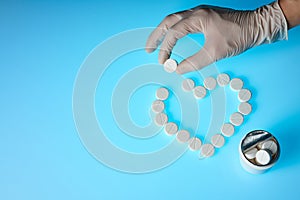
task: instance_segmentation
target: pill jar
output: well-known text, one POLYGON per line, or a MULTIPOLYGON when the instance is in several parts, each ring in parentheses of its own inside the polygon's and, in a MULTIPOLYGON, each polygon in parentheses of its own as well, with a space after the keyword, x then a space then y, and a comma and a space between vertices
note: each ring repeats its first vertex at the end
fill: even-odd
POLYGON ((259 174, 263 173, 275 165, 278 160, 280 156, 280 147, 278 142, 276 138, 270 133, 266 131, 262 130, 256 130, 250 132, 243 137, 240 143, 239 147, 240 161, 243 168, 247 171, 254 174, 259 174))

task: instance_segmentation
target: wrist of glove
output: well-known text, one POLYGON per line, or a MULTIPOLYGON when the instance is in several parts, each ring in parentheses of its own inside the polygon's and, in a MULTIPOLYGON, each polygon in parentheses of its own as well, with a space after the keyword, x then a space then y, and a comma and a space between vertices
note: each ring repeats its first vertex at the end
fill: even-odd
POLYGON ((195 8, 167 16, 151 34, 148 39, 146 46, 146 52, 153 52, 161 44, 159 56, 159 62, 164 63, 170 56, 171 52, 177 41, 179 39, 190 33, 203 33, 205 37, 205 43, 202 49, 194 55, 183 60, 178 66, 177 72, 181 74, 200 69, 220 59, 237 55, 252 47, 267 43, 272 43, 281 40, 287 40, 288 36, 287 32, 288 26, 284 15, 277 1, 252 11, 243 11, 211 6, 199 6, 195 8))

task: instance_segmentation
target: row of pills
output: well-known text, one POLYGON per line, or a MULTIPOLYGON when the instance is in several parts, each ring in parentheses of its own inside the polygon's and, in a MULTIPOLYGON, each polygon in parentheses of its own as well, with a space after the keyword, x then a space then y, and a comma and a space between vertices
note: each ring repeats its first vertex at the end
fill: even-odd
POLYGON ((247 89, 243 89, 243 82, 240 78, 235 78, 231 80, 228 74, 223 73, 223 74, 218 75, 217 79, 211 77, 207 77, 204 81, 202 86, 195 86, 193 79, 185 79, 182 83, 182 89, 187 92, 192 91, 196 99, 201 99, 205 97, 207 93, 207 90, 214 90, 218 84, 219 86, 224 87, 229 84, 231 89, 238 92, 238 96, 239 98, 240 104, 238 108, 238 112, 233 113, 230 117, 230 123, 226 123, 222 125, 221 130, 221 134, 217 134, 211 137, 210 144, 203 145, 204 148, 201 149, 201 154, 205 157, 211 157, 214 153, 214 147, 220 148, 224 145, 225 141, 224 137, 230 137, 234 134, 235 126, 239 126, 243 123, 244 119, 244 115, 248 115, 252 110, 252 106, 248 102, 251 98, 251 92, 247 89))
POLYGON ((184 130, 178 130, 178 128, 177 124, 173 122, 169 122, 168 116, 164 113, 165 108, 165 104, 164 102, 169 96, 169 92, 167 88, 161 87, 156 92, 156 99, 152 104, 152 111, 157 114, 155 116, 155 121, 156 125, 160 126, 164 126, 165 131, 167 135, 176 135, 178 141, 183 143, 188 141, 190 138, 190 134, 188 131, 184 130))
POLYGON ((195 151, 200 149, 202 145, 202 141, 197 137, 195 137, 191 138, 191 135, 189 131, 185 130, 179 130, 178 126, 177 124, 173 122, 169 122, 168 116, 164 113, 165 108, 165 104, 164 102, 169 96, 169 92, 167 88, 161 87, 156 92, 156 99, 152 104, 152 111, 157 114, 155 116, 155 121, 156 125, 160 126, 164 126, 164 130, 166 134, 170 136, 175 135, 178 142, 183 143, 188 143, 191 150, 195 151))
POLYGON ((220 134, 218 134, 214 135, 211 139, 211 144, 203 144, 202 146, 202 142, 200 138, 196 137, 191 137, 191 134, 186 130, 179 130, 178 126, 177 124, 173 122, 169 122, 169 119, 167 115, 164 111, 165 111, 165 105, 164 101, 168 99, 169 93, 168 89, 161 87, 156 92, 156 99, 152 104, 152 111, 156 114, 155 117, 155 121, 156 125, 160 126, 164 126, 164 130, 166 134, 170 136, 175 135, 178 142, 183 143, 188 143, 189 150, 196 151, 201 149, 201 154, 205 157, 209 157, 213 155, 215 151, 214 147, 215 147, 219 148, 223 146, 225 141, 224 137, 220 134))
MULTIPOLYGON (((194 81, 191 79, 185 79, 182 83, 181 88, 186 92, 193 92, 194 97, 197 99, 203 99, 207 94, 207 90, 211 91, 215 89, 218 85, 222 87, 229 85, 232 90, 238 92, 238 98, 241 103, 238 108, 238 112, 233 113, 230 117, 230 123, 226 123, 222 125, 221 130, 221 134, 216 134, 211 137, 210 143, 206 144, 202 144, 202 142, 198 137, 190 138, 189 132, 185 130, 178 131, 177 136, 177 140, 180 142, 189 142, 189 148, 194 151, 200 149, 201 155, 205 157, 209 157, 213 155, 215 151, 215 148, 220 148, 224 145, 225 141, 224 136, 229 137, 233 135, 235 130, 234 126, 239 126, 243 123, 244 119, 244 115, 250 114, 252 110, 252 106, 248 102, 251 98, 252 95, 249 89, 243 89, 244 83, 240 78, 235 78, 231 80, 228 74, 223 73, 218 75, 217 79, 211 76, 204 79, 203 86, 196 86, 194 81)), ((164 64, 164 68, 166 72, 171 73, 175 72, 177 68, 177 62, 172 59, 168 59, 164 64)), ((176 132, 173 130, 172 134, 176 133, 178 129, 177 125, 170 121, 171 125, 167 125, 165 126, 176 126, 176 132)), ((168 119, 163 112, 164 119, 168 119)), ((163 125, 160 123, 155 123, 159 125, 163 125)), ((169 129, 165 128, 167 133, 169 129)), ((158 91, 163 89, 160 88, 158 91)))

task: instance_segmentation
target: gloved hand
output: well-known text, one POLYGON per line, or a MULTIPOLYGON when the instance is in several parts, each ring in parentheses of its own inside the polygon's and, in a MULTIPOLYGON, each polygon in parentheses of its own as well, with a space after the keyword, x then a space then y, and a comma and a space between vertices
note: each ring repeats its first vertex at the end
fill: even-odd
POLYGON ((204 5, 193 8, 193 9, 180 12, 167 16, 151 34, 148 39, 146 46, 146 51, 150 53, 157 49, 158 45, 162 42, 159 54, 159 62, 162 64, 169 58, 172 50, 178 39, 179 39, 190 33, 203 33, 205 37, 205 43, 203 48, 196 54, 182 61, 178 66, 177 73, 181 74, 200 69, 220 59, 237 55, 252 47, 266 43, 272 43, 281 40, 287 40, 287 23, 284 15, 277 1, 267 5, 263 6, 255 10, 249 11, 242 11, 225 8, 204 5))

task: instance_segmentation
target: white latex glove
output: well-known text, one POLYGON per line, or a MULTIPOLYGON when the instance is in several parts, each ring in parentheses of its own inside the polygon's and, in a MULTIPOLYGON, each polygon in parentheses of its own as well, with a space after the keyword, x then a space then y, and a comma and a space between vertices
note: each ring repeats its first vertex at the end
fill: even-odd
POLYGON ((255 10, 249 11, 242 11, 225 8, 202 5, 192 9, 172 14, 166 17, 151 34, 148 39, 146 46, 146 51, 150 53, 157 49, 158 45, 162 42, 159 54, 159 62, 162 64, 169 58, 172 50, 178 39, 179 39, 190 33, 203 33, 205 37, 205 42, 204 46, 199 52, 184 60, 178 65, 177 73, 181 74, 200 69, 220 59, 237 55, 245 51, 250 48, 266 43, 272 43, 281 40, 287 40, 287 32, 288 26, 284 15, 277 1, 272 3, 261 7, 255 10))

